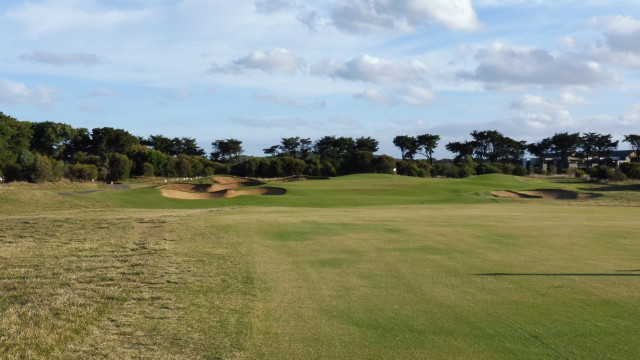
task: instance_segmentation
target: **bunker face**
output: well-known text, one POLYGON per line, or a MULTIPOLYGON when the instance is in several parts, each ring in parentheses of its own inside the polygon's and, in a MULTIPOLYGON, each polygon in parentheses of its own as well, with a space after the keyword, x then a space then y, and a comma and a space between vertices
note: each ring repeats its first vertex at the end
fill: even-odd
POLYGON ((580 193, 573 191, 554 189, 539 189, 541 190, 521 191, 511 191, 507 190, 501 191, 493 191, 491 195, 504 198, 522 198, 545 199, 572 200, 589 199, 598 198, 602 196, 601 194, 587 193, 580 193))
POLYGON ((282 195, 286 194, 286 190, 282 188, 272 187, 264 187, 242 190, 242 188, 264 184, 255 180, 238 178, 226 176, 214 177, 216 184, 173 184, 162 186, 159 188, 163 196, 172 198, 183 199, 216 199, 229 198, 244 195, 282 195))

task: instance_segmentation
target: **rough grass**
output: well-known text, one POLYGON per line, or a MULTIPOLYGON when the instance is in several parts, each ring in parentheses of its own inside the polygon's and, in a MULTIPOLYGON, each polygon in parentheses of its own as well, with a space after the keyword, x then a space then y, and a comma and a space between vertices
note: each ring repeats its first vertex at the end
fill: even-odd
POLYGON ((0 229, 0 359, 86 359, 97 358, 120 359, 186 359, 209 358, 213 354, 220 358, 231 358, 242 353, 246 345, 254 288, 251 260, 247 259, 238 240, 215 230, 210 213, 144 212, 130 210, 126 212, 100 211, 45 215, 4 217, 0 229), (183 228, 183 220, 189 215, 188 228, 183 228))
POLYGON ((184 201, 163 198, 156 189, 139 184, 133 190, 85 193, 92 186, 67 184, 42 186, 22 185, 0 188, 0 359, 329 359, 333 358, 462 359, 627 359, 640 357, 640 307, 640 261, 638 189, 634 184, 600 185, 567 180, 527 179, 493 175, 460 180, 360 175, 330 180, 277 184, 288 189, 287 195, 270 197, 251 196, 222 200, 184 201), (554 188, 604 194, 602 198, 590 200, 499 199, 489 193, 495 190, 530 190, 554 188))

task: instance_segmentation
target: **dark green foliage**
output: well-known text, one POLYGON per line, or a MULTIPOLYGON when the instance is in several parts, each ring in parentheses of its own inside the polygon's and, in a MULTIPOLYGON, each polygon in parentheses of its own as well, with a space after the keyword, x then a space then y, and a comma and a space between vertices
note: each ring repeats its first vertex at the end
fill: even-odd
POLYGON ((139 144, 139 139, 126 131, 121 129, 116 129, 109 127, 104 127, 102 128, 96 128, 92 130, 92 134, 91 136, 92 140, 91 153, 95 155, 102 156, 108 153, 113 153, 126 154, 133 145, 139 144))
POLYGON ((125 180, 129 178, 133 163, 127 156, 122 154, 116 153, 109 153, 105 155, 100 173, 101 178, 109 182, 120 182, 125 180))
POLYGON ((624 142, 625 142, 629 143, 634 151, 640 156, 640 135, 636 134, 630 134, 628 135, 624 135, 624 142))
POLYGON ((487 174, 502 173, 501 169, 491 164, 487 163, 484 163, 477 166, 476 169, 477 174, 482 175, 487 174))
POLYGON ((402 160, 410 160, 414 157, 418 150, 418 145, 415 138, 407 135, 398 135, 393 140, 393 144, 400 149, 402 160))
MULTIPOLYGON (((0 170, 11 164, 11 167, 15 167, 17 160, 18 154, 23 150, 29 149, 33 133, 30 123, 19 121, 12 117, 0 112, 0 170)), ((5 176, 8 176, 5 172, 5 176)))
POLYGON ((69 153, 67 149, 70 145, 72 140, 76 134, 76 130, 69 125, 47 121, 46 122, 32 123, 33 135, 31 146, 32 150, 41 154, 58 159, 62 159, 65 153, 69 153))
POLYGON ((58 181, 62 178, 63 174, 63 164, 56 160, 43 155, 37 154, 35 158, 30 176, 30 180, 38 183, 43 182, 47 182, 58 181))
POLYGON ((582 139, 579 133, 574 133, 570 134, 566 132, 562 133, 556 133, 550 140, 551 145, 551 149, 558 155, 559 159, 558 166, 560 169, 564 169, 568 168, 568 156, 577 150, 582 143, 582 139))
POLYGON ((92 164, 84 164, 79 163, 69 166, 68 171, 68 175, 71 180, 82 181, 88 181, 97 180, 99 172, 97 167, 92 164))
POLYGON ((396 160, 388 155, 382 155, 375 157, 372 161, 372 168, 374 173, 387 174, 392 174, 394 169, 396 165, 396 160))
POLYGON ((379 148, 379 143, 377 140, 370 137, 360 137, 355 140, 355 150, 357 151, 373 153, 377 152, 379 148))
POLYGON ((525 167, 521 165, 516 165, 513 169, 512 174, 516 176, 525 176, 527 175, 527 171, 525 167))
POLYGON ((212 146, 213 150, 211 154, 212 161, 231 162, 237 160, 238 158, 244 151, 242 147, 242 141, 235 139, 226 139, 222 140, 216 140, 212 142, 212 146))
POLYGON ((636 162, 632 162, 634 163, 624 163, 620 164, 620 169, 628 178, 633 179, 640 179, 640 163, 636 162))

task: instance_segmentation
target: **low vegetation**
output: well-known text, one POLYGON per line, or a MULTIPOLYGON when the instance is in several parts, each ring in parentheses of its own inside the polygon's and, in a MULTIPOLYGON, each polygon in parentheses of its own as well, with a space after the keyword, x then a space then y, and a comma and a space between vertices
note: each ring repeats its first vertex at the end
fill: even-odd
POLYGON ((461 358, 486 359, 585 359, 594 358, 627 359, 640 357, 639 256, 636 237, 640 230, 640 187, 636 183, 600 184, 573 178, 528 178, 492 174, 463 179, 429 179, 384 175, 354 175, 339 178, 266 184, 287 189, 284 196, 244 196, 222 199, 184 200, 162 197, 158 184, 130 183, 127 190, 94 183, 0 184, 0 358, 5 359, 248 359, 353 358, 442 359, 461 358), (542 190, 576 194, 575 198, 503 198, 492 195, 496 190, 528 194, 542 190))

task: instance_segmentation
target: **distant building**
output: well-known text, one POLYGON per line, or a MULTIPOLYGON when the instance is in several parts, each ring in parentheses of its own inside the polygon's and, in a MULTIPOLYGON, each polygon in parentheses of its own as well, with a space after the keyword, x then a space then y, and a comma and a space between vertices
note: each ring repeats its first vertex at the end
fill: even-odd
MULTIPOLYGON (((582 169, 595 166, 604 165, 618 168, 621 163, 631 162, 634 158, 638 158, 638 154, 632 150, 617 150, 611 152, 606 156, 604 157, 585 159, 578 153, 572 153, 567 157, 564 168, 578 168, 582 169)), ((562 161, 560 154, 552 153, 547 153, 541 158, 535 157, 523 159, 523 165, 527 168, 533 167, 545 170, 552 166, 561 167, 559 166, 562 161)))

